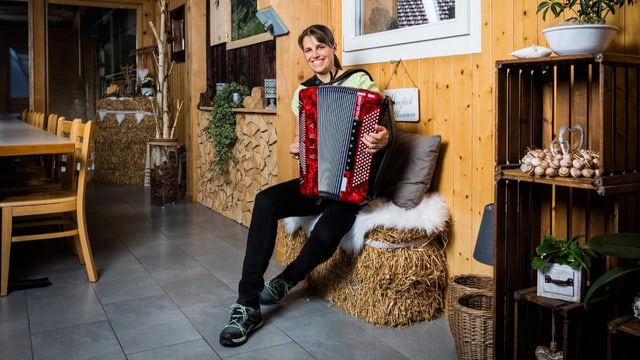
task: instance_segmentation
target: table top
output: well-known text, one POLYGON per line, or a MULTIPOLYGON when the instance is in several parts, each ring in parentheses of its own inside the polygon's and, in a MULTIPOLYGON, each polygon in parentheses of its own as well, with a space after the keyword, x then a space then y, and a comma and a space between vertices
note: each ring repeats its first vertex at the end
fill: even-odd
POLYGON ((18 156, 69 153, 74 151, 74 143, 66 139, 62 138, 17 119, 0 118, 0 156, 18 156))

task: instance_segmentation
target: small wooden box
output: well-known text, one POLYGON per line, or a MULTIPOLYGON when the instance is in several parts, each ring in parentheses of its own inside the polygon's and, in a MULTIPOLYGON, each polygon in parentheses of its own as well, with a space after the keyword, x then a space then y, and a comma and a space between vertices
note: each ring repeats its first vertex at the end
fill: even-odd
POLYGON ((548 264, 538 270, 537 277, 537 295, 539 296, 573 302, 580 302, 582 293, 584 276, 581 268, 575 268, 568 265, 552 264, 548 264))

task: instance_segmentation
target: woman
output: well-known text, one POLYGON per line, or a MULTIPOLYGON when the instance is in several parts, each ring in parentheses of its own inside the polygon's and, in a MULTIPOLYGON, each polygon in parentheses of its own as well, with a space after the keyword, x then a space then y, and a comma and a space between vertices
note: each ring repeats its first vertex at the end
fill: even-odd
MULTIPOLYGON (((273 186, 258 193, 256 197, 249 229, 241 279, 239 285, 237 302, 232 305, 230 320, 220 334, 219 341, 223 346, 237 346, 246 342, 249 334, 263 325, 260 305, 276 304, 300 281, 317 266, 330 258, 336 250, 342 237, 349 231, 361 206, 356 204, 325 199, 321 200, 301 195, 299 178, 273 186), (317 215, 321 214, 315 226, 297 258, 285 268, 283 272, 270 281, 264 282, 263 276, 269 264, 276 242, 278 220, 286 217, 317 215)), ((377 86, 366 72, 350 72, 343 70, 336 54, 336 44, 331 30, 323 25, 312 25, 303 31, 298 38, 298 44, 302 50, 307 63, 314 72, 314 76, 302 83, 295 92, 292 103, 292 109, 297 119, 299 110, 298 94, 301 89, 311 86, 332 84, 366 89, 380 92, 377 86)), ((388 130, 381 126, 377 126, 376 131, 365 135, 363 141, 371 154, 385 147, 389 141, 388 130)), ((299 142, 297 136, 289 147, 290 154, 297 159, 299 154, 299 142)))

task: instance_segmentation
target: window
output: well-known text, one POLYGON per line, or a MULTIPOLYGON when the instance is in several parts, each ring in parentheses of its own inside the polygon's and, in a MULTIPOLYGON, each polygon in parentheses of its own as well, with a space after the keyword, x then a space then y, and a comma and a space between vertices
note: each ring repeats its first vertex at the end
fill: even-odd
POLYGON ((342 60, 345 65, 354 65, 404 59, 412 59, 473 53, 481 51, 481 2, 477 0, 381 0, 375 1, 356 0, 352 1, 343 1, 343 51, 342 60))

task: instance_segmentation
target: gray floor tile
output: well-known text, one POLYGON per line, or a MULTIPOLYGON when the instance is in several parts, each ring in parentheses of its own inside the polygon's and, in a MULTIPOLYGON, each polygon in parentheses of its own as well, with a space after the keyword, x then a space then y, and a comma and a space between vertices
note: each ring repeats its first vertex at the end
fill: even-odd
POLYGON ((126 359, 126 358, 107 320, 98 322, 91 322, 64 328, 40 332, 34 332, 32 335, 34 358, 46 360, 47 359, 55 360, 62 359, 68 360, 93 359, 107 359, 111 360, 126 359))
POLYGON ((133 265, 107 269, 101 273, 101 278, 94 285, 97 294, 103 304, 108 304, 116 302, 163 294, 163 290, 141 264, 138 263, 133 265))
POLYGON ((28 321, 26 318, 19 320, 10 320, 0 322, 0 359, 7 360, 13 360, 32 359, 31 346, 31 339, 28 321))
POLYGON ((110 320, 112 326, 124 350, 128 354, 189 341, 201 339, 201 337, 184 315, 166 295, 161 295, 124 301, 105 305, 105 310, 110 320))
MULTIPOLYGON (((0 298, 0 359, 77 359, 81 358, 142 360, 147 359, 220 359, 231 360, 254 359, 388 359, 441 360, 457 359, 446 317, 400 329, 379 328, 348 315, 341 309, 307 291, 303 281, 281 304, 262 307, 265 325, 253 334, 245 345, 234 348, 223 348, 218 341, 219 334, 228 320, 230 306, 236 299, 247 233, 247 228, 199 204, 183 202, 163 207, 149 205, 149 189, 136 185, 118 185, 90 183, 87 195, 87 218, 94 256, 100 278, 94 285, 87 280, 86 271, 65 241, 32 242, 18 245, 12 255, 12 274, 20 278, 49 277, 53 286, 12 292, 6 297, 0 298)), ((264 279, 270 279, 285 268, 278 260, 272 259, 264 279)))
POLYGON ((282 360, 310 360, 315 359, 300 346, 294 343, 286 343, 288 344, 279 345, 255 351, 249 352, 227 357, 225 357, 225 360, 271 360, 275 359, 282 360))
POLYGON ((68 274, 51 274, 52 286, 38 289, 31 289, 27 291, 27 301, 31 331, 35 332, 65 327, 94 321, 105 320, 106 316, 92 286, 88 281, 84 272, 77 272, 74 277, 68 274))
POLYGON ((219 279, 201 266, 191 268, 177 269, 155 272, 152 274, 165 291, 173 300, 178 306, 183 307, 201 303, 205 303, 219 299, 223 299, 231 297, 235 295, 235 291, 226 285, 219 279))
POLYGON ((183 343, 137 353, 127 355, 128 360, 215 360, 221 359, 204 340, 196 340, 189 342, 183 343))
POLYGON ((0 297, 0 322, 23 319, 27 319, 27 310, 26 295, 24 291, 16 291, 12 293, 12 296, 0 297))

